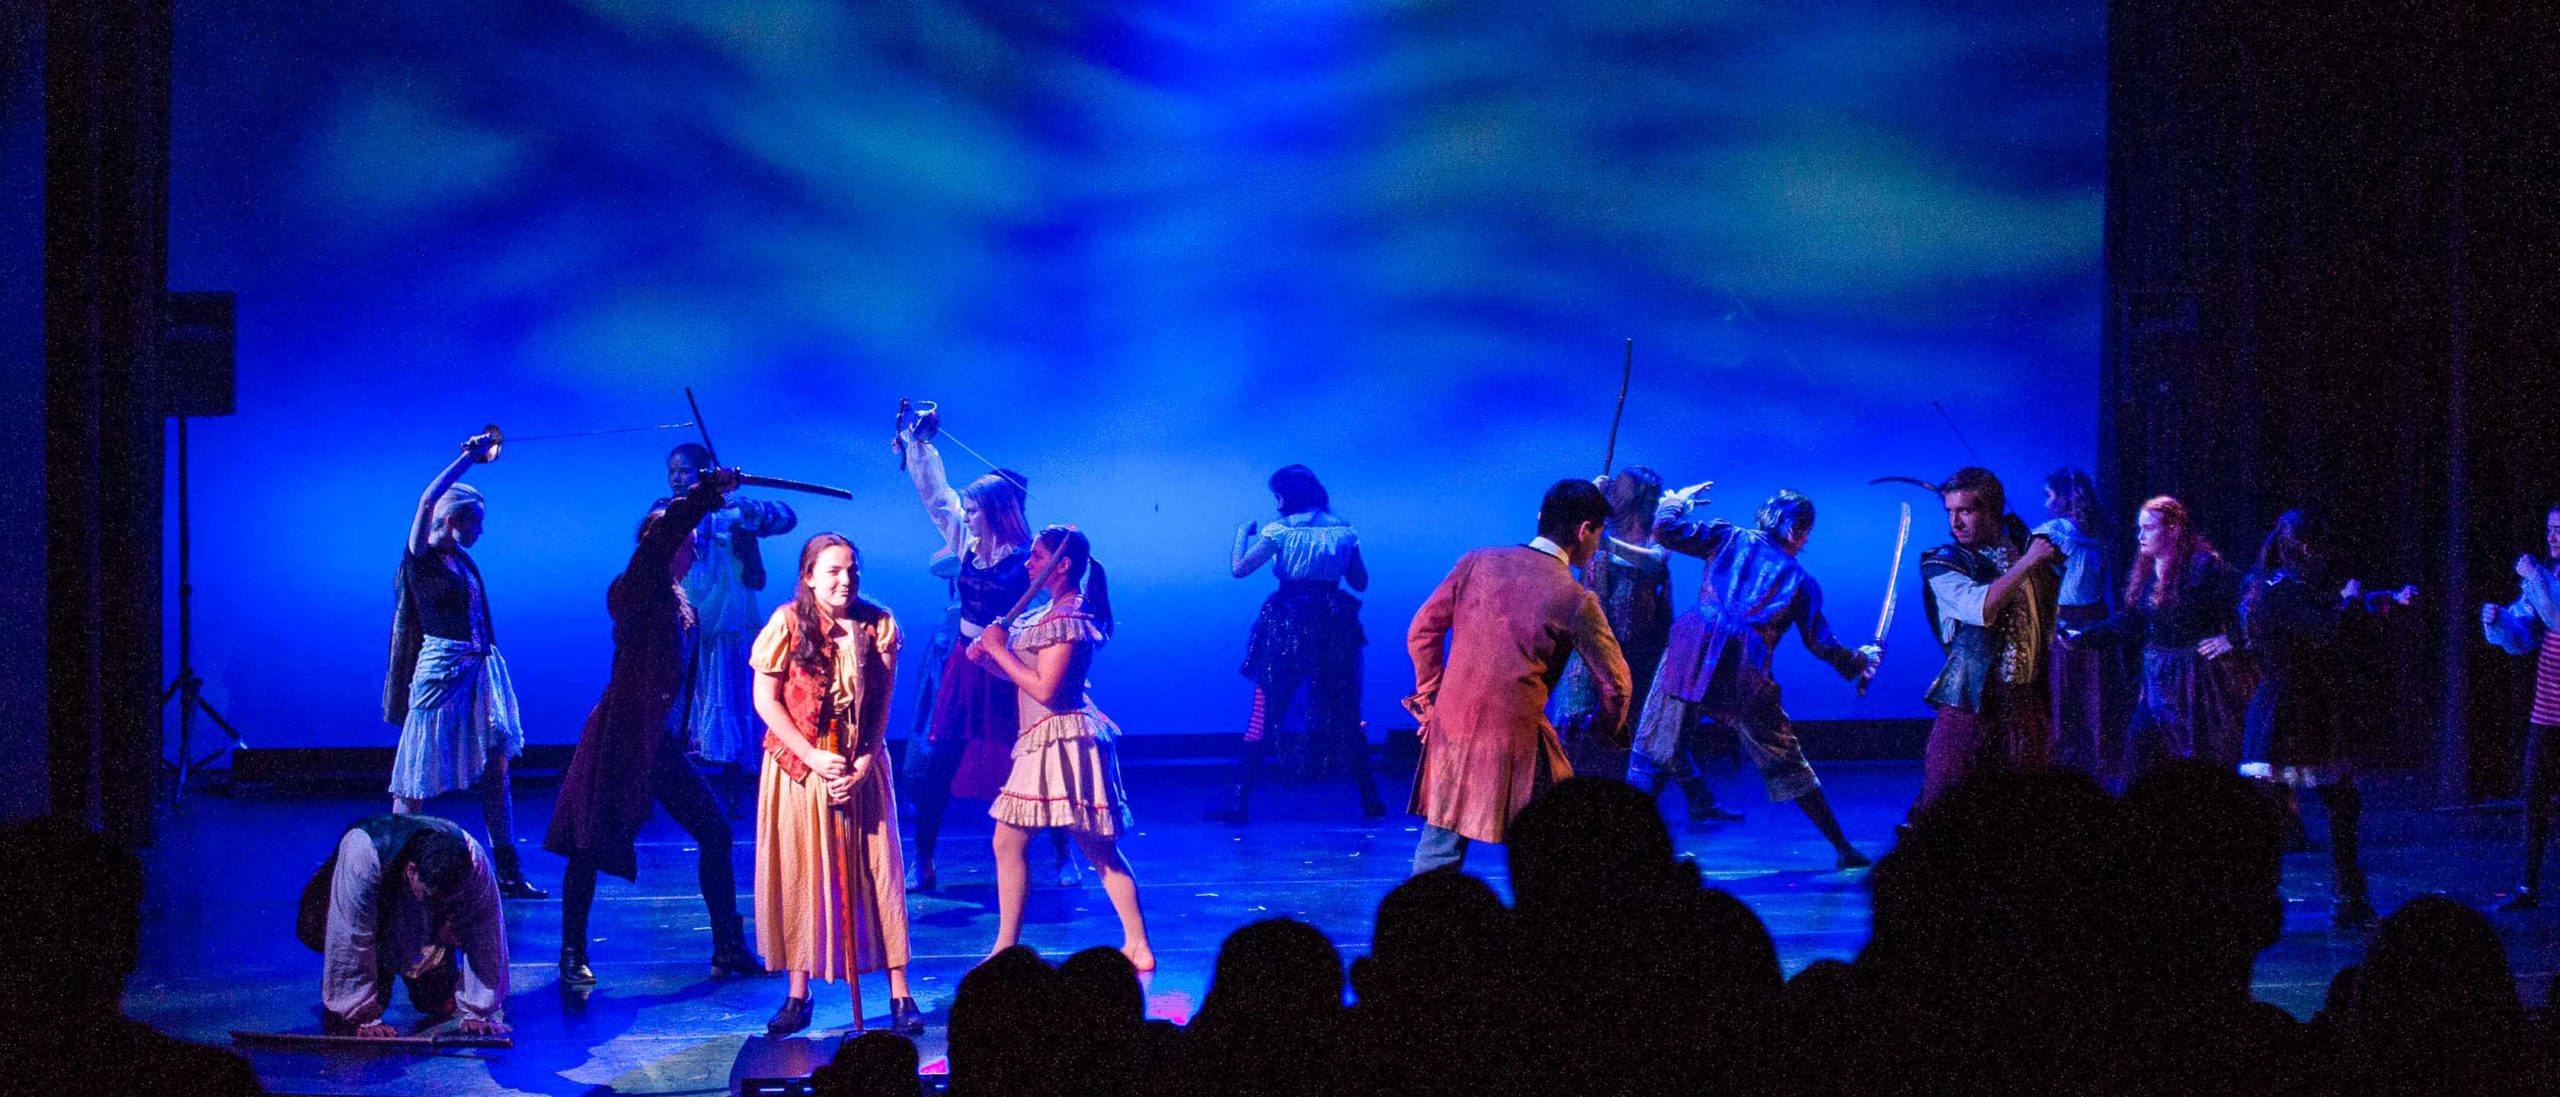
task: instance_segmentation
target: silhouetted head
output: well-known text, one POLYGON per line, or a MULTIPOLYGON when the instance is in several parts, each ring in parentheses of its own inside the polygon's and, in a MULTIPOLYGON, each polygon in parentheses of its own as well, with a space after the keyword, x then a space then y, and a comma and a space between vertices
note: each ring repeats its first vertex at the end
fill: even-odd
POLYGON ((1312 471, 1304 465, 1292 464, 1274 472, 1268 482, 1279 512, 1282 517, 1305 512, 1330 510, 1329 497, 1324 487, 1312 471))
POLYGON ((1669 878, 1676 864, 1670 837, 1652 800, 1623 781, 1601 777, 1572 777, 1550 787, 1514 816, 1506 834, 1515 905, 1523 911, 1546 904, 1574 904, 1653 889, 1669 878))
POLYGON ((1194 1024, 1225 1030, 1300 1028, 1324 1021, 1340 1010, 1343 997, 1343 969, 1338 951, 1323 934, 1303 922, 1282 918, 1252 922, 1229 935, 1219 950, 1211 983, 1194 1024))

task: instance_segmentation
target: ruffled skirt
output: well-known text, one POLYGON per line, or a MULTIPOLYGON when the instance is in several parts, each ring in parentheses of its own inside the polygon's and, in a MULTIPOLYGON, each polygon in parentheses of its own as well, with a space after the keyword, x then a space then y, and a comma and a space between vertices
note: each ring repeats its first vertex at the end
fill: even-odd
POLYGON ((1090 705, 1076 712, 1054 714, 1022 731, 1013 751, 1011 771, 988 814, 998 821, 1027 829, 1058 827, 1077 833, 1117 839, 1134 825, 1115 752, 1119 729, 1090 705))
POLYGON ((494 750, 509 758, 522 754, 523 734, 518 704, 506 662, 494 646, 483 649, 471 643, 427 635, 423 641, 409 688, 409 709, 398 746, 389 791, 395 797, 421 801, 476 785, 494 750))
POLYGON ((686 719, 688 746, 706 761, 725 764, 755 761, 761 754, 762 729, 753 712, 752 673, 748 658, 752 634, 708 631, 701 636, 691 683, 691 704, 686 719))

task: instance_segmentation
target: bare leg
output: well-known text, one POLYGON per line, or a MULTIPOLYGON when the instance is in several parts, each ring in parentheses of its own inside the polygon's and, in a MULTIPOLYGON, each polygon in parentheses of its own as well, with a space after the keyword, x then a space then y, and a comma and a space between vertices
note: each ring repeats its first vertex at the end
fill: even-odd
POLYGON ((810 972, 794 970, 787 972, 787 997, 805 999, 810 998, 810 972))
POLYGON ((905 966, 888 968, 887 979, 891 998, 912 998, 905 966))
POLYGON ((1024 828, 999 821, 995 825, 992 844, 997 880, 999 925, 997 939, 989 955, 1017 945, 1028 889, 1027 849, 1031 832, 1024 828))
POLYGON ((1122 925, 1124 940, 1121 950, 1131 961, 1137 971, 1146 972, 1154 970, 1155 960, 1148 938, 1135 879, 1130 867, 1113 839, 1080 833, 1076 838, 1096 870, 1122 925))

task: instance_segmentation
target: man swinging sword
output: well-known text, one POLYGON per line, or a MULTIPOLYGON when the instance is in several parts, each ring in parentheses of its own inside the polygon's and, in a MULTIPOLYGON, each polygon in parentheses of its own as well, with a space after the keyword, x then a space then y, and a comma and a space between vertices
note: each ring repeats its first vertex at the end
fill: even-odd
POLYGON ((1628 774, 1630 784, 1658 792, 1667 777, 1685 777, 1694 766, 1689 746, 1708 722, 1732 730, 1758 770, 1773 802, 1793 800, 1835 849, 1837 867, 1846 870, 1873 863, 1846 839, 1780 703, 1780 687, 1770 671, 1775 652, 1786 631, 1795 630, 1806 649, 1849 681, 1871 681, 1882 659, 1880 643, 1852 649, 1836 639, 1824 615, 1820 587, 1797 559, 1813 532, 1815 512, 1809 497, 1781 490, 1760 507, 1753 528, 1689 517, 1700 485, 1665 493, 1655 514, 1653 532, 1661 545, 1706 561, 1699 599, 1673 626, 1670 643, 1641 712, 1628 774))

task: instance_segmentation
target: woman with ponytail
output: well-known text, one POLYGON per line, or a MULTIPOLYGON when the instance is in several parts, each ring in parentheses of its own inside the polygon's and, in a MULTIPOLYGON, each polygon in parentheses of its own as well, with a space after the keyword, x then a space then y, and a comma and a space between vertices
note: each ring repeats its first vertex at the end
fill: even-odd
POLYGON ((1071 834, 1099 875, 1124 930, 1121 950, 1140 972, 1155 967, 1134 877, 1117 844, 1133 823, 1115 754, 1119 730, 1090 700, 1086 678, 1094 653, 1109 639, 1113 625, 1105 568, 1093 558, 1087 537, 1072 527, 1050 526, 1039 534, 1024 566, 1037 584, 1029 593, 1035 607, 1013 619, 991 622, 967 650, 967 657, 1013 683, 1018 691, 1019 734, 1013 747, 1011 772, 989 813, 997 822, 993 841, 998 880, 999 930, 991 955, 1017 945, 1028 885, 1027 847, 1032 830, 1057 827, 1071 834))

